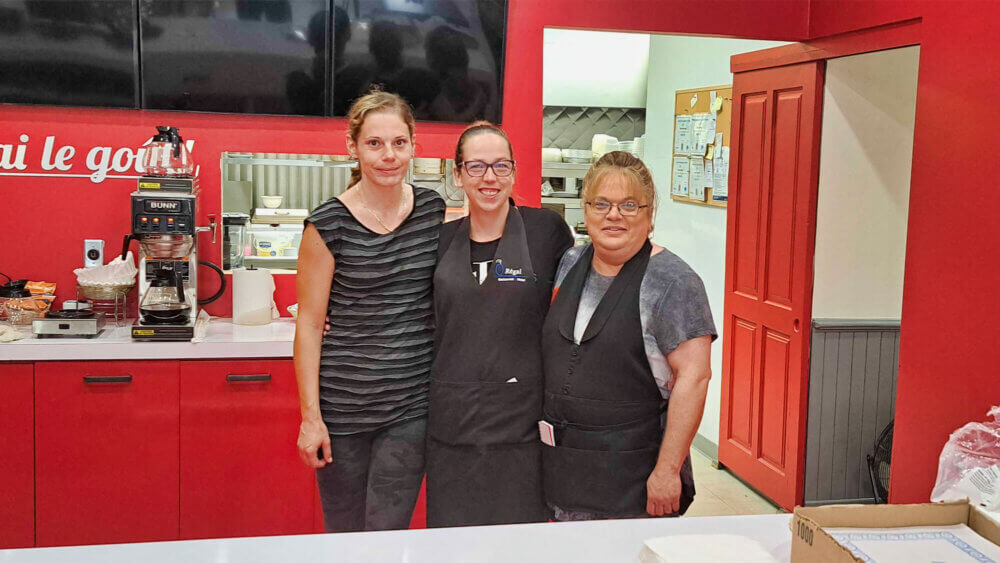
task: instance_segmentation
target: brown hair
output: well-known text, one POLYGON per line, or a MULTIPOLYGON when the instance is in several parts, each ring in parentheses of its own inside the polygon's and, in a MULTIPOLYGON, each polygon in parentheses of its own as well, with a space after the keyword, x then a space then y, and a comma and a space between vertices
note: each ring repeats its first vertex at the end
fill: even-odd
POLYGON ((616 174, 625 179, 631 184, 633 195, 641 195, 642 203, 650 206, 651 218, 655 216, 656 202, 656 191, 650 171, 642 161, 630 153, 622 151, 612 151, 601 157, 588 171, 583 180, 583 184, 580 194, 580 199, 585 202, 590 200, 590 195, 599 184, 610 174, 616 174))
MULTIPOLYGON (((411 107, 399 94, 382 91, 376 87, 368 93, 355 100, 348 113, 349 134, 352 140, 357 142, 363 125, 369 113, 397 113, 407 125, 411 139, 414 135, 415 123, 411 107)), ((352 168, 349 187, 356 185, 362 178, 360 166, 352 168)))
POLYGON ((500 136, 506 141, 511 159, 514 159, 512 146, 508 137, 505 131, 499 127, 485 120, 481 120, 473 123, 463 131, 458 140, 455 153, 455 162, 456 166, 461 165, 464 155, 464 144, 473 137, 483 134, 491 133, 500 136))

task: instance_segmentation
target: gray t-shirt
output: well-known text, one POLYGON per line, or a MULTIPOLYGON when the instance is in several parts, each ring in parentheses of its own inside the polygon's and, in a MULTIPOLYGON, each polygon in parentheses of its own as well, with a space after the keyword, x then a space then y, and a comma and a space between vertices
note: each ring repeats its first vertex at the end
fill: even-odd
MULTIPOLYGON (((665 358, 681 343, 699 336, 711 335, 713 341, 718 337, 702 280, 683 260, 665 248, 650 259, 640 287, 640 317, 645 350, 652 372, 663 397, 668 398, 674 382, 674 375, 665 358)), ((614 278, 601 276, 592 270, 585 284, 574 329, 574 338, 579 341, 595 309, 614 278)), ((569 271, 582 256, 586 246, 578 246, 567 251, 561 260, 556 276, 556 287, 560 286, 569 271)))

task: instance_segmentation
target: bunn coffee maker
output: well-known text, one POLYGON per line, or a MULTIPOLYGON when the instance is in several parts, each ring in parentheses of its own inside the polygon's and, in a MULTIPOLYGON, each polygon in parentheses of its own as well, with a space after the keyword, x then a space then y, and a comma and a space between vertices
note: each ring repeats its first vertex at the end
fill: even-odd
POLYGON ((213 244, 216 238, 215 221, 207 227, 196 227, 198 192, 197 177, 144 176, 138 180, 138 189, 131 194, 131 233, 124 238, 122 256, 124 260, 133 240, 139 242, 138 276, 139 320, 132 326, 132 339, 154 341, 158 340, 183 341, 192 340, 199 306, 213 302, 225 292, 226 283, 222 270, 214 264, 197 258, 197 232, 211 231, 213 244), (220 281, 219 290, 208 299, 197 300, 198 265, 206 266, 218 274, 220 281))

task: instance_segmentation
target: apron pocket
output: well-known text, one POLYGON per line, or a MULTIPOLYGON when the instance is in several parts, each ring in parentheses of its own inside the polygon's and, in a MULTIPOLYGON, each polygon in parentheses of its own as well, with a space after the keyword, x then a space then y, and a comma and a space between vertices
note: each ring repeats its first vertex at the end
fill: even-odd
POLYGON ((647 418, 613 426, 588 426, 565 423, 553 423, 555 427, 555 443, 559 446, 564 446, 577 449, 620 452, 653 448, 658 448, 662 439, 662 433, 659 417, 647 418))
POLYGON ((548 503, 563 510, 589 512, 604 516, 635 516, 645 514, 647 497, 646 482, 655 465, 659 448, 650 448, 627 451, 607 451, 576 449, 563 446, 543 447, 543 469, 545 496, 548 503))
POLYGON ((438 379, 432 379, 430 386, 428 432, 434 438, 450 445, 484 445, 522 443, 539 440, 537 422, 541 417, 542 388, 539 384, 442 381, 438 379))

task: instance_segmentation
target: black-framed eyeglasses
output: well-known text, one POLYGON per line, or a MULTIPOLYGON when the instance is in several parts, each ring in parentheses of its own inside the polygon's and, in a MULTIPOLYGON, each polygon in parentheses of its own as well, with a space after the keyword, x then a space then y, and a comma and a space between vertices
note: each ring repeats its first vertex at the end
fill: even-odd
POLYGON ((596 215, 605 215, 609 213, 612 207, 616 207, 622 216, 636 216, 641 208, 649 207, 649 204, 641 205, 631 200, 619 203, 612 203, 605 200, 586 201, 586 203, 596 215))
POLYGON ((492 169, 494 173, 497 177, 504 177, 509 176, 515 171, 515 161, 507 159, 502 159, 491 164, 478 160, 466 161, 460 164, 470 176, 479 177, 485 176, 487 170, 492 169))

